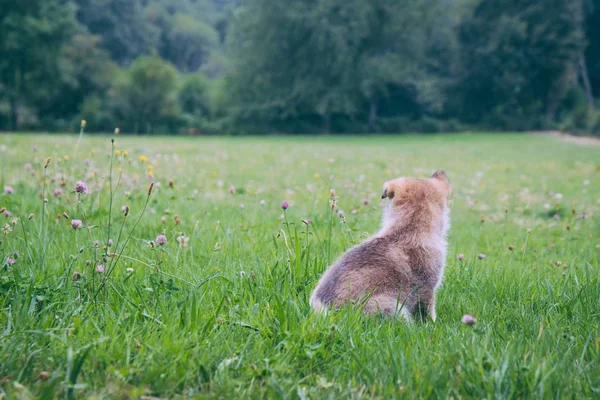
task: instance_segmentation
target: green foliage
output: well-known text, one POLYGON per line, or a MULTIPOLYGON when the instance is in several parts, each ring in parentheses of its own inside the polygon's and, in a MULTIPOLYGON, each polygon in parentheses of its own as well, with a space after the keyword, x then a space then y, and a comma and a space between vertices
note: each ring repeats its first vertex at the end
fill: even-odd
POLYGON ((443 25, 439 11, 441 2, 431 1, 418 4, 412 2, 318 1, 313 4, 290 1, 254 0, 239 9, 234 20, 231 37, 231 54, 233 65, 231 74, 233 111, 242 122, 252 118, 294 130, 293 120, 321 120, 324 131, 336 130, 347 120, 375 124, 373 112, 380 106, 386 116, 409 115, 418 109, 437 108, 443 103, 439 96, 439 78, 433 75, 426 60, 437 39, 438 25, 443 25))
POLYGON ((142 5, 140 0, 76 0, 78 8, 77 15, 78 19, 92 34, 100 36, 104 47, 110 54, 112 59, 122 65, 127 65, 140 56, 147 54, 153 49, 156 39, 156 33, 149 22, 144 18, 142 5))
POLYGON ((117 124, 125 130, 143 132, 158 124, 176 134, 190 129, 215 133, 312 132, 375 132, 448 131, 476 125, 498 130, 566 129, 591 133, 600 90, 600 0, 496 0, 425 0, 421 1, 351 0, 26 0, 22 6, 8 0, 0 2, 0 130, 20 125, 29 129, 75 130, 79 119, 86 118, 92 131, 112 131, 117 124), (188 74, 202 74, 206 79, 205 95, 198 87, 178 86, 187 92, 168 95, 176 99, 158 113, 157 120, 142 128, 130 108, 126 119, 119 96, 128 69, 138 58, 159 57, 174 66, 184 82, 188 74), (585 103, 568 108, 570 95, 582 89, 585 103), (196 96, 201 112, 187 111, 181 102, 196 96))
POLYGON ((462 113, 467 121, 474 122, 488 119, 509 118, 519 121, 529 120, 535 123, 525 129, 541 128, 531 116, 543 116, 552 119, 572 80, 579 57, 585 46, 582 29, 582 6, 580 1, 553 0, 540 2, 535 0, 504 0, 495 2, 483 1, 476 5, 471 15, 464 20, 459 29, 463 78, 457 89, 458 95, 462 95, 462 113))
POLYGON ((121 73, 112 94, 115 113, 117 117, 127 129, 137 133, 153 133, 158 126, 170 128, 177 124, 179 113, 177 98, 179 79, 176 69, 170 64, 155 56, 139 58, 128 68, 121 73))
POLYGON ((2 2, 0 9, 0 86, 0 98, 8 102, 10 107, 10 128, 17 129, 19 125, 20 114, 25 102, 55 88, 56 76, 60 72, 57 54, 73 33, 76 27, 70 2, 66 0, 31 0, 24 2, 2 2))

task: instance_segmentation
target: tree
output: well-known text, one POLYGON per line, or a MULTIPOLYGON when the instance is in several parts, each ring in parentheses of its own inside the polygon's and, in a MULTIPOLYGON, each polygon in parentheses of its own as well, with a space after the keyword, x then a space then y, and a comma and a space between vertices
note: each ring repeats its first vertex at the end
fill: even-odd
POLYGON ((113 94, 113 102, 116 114, 125 123, 132 127, 135 132, 141 132, 152 133, 158 124, 170 124, 179 113, 177 101, 178 75, 174 67, 157 56, 138 58, 129 68, 124 71, 117 84, 113 94))
MULTIPOLYGON (((36 105, 36 109, 40 118, 49 120, 74 119, 81 119, 81 109, 86 99, 93 98, 97 101, 103 102, 106 96, 113 77, 117 72, 117 65, 111 60, 107 51, 100 47, 101 38, 84 33, 78 33, 68 42, 64 44, 58 55, 58 68, 55 76, 56 83, 52 90, 42 91, 32 99, 36 105)), ((95 119, 93 115, 84 116, 97 130, 98 126, 93 125, 95 119)))
POLYGON ((109 53, 112 59, 121 65, 128 65, 139 56, 148 55, 155 48, 158 34, 152 26, 144 17, 143 9, 139 0, 76 0, 77 6, 77 19, 87 28, 89 32, 102 38, 102 45, 109 53))
POLYGON ((8 100, 10 108, 10 127, 15 131, 19 126, 19 110, 37 91, 50 90, 55 81, 53 77, 58 69, 58 59, 57 55, 62 47, 69 39, 76 29, 76 22, 73 16, 73 10, 69 1, 65 0, 26 0, 17 2, 4 1, 0 9, 0 84, 8 100))
POLYGON ((584 56, 582 59, 583 66, 586 70, 589 78, 589 96, 600 96, 600 0, 589 0, 587 3, 587 10, 585 22, 585 28, 588 45, 585 50, 584 56))
MULTIPOLYGON (((536 0, 499 0, 495 1, 480 1, 459 28, 463 74, 458 92, 463 108, 459 111, 468 122, 479 122, 489 116, 509 119, 513 122, 545 114, 547 120, 552 120, 559 105, 573 81, 573 75, 585 42, 582 29, 582 6, 580 1, 549 0, 540 2, 536 0)), ((503 125, 499 120, 494 125, 503 125)), ((535 124, 528 128, 541 127, 535 124)))
POLYGON ((431 47, 432 27, 435 17, 431 10, 438 10, 439 1, 431 0, 425 3, 352 0, 320 0, 313 2, 304 2, 269 0, 253 0, 239 10, 235 17, 230 38, 232 68, 230 76, 233 98, 233 111, 242 120, 257 117, 289 125, 291 119, 315 124, 320 120, 324 131, 344 129, 343 124, 362 115, 364 102, 368 104, 370 119, 373 125, 377 104, 391 98, 407 97, 418 109, 424 103, 440 101, 427 94, 436 85, 425 60, 427 52, 431 47))

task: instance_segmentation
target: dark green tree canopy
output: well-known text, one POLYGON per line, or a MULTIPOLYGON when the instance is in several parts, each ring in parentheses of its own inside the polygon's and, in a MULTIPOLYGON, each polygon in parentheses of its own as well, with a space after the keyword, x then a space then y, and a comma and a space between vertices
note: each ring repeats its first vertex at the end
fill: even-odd
POLYGON ((200 132, 223 133, 248 132, 436 132, 478 128, 509 130, 558 129, 586 133, 600 132, 600 113, 597 109, 600 90, 600 0, 343 0, 29 0, 17 1, 0 0, 0 129, 74 130, 82 117, 89 121, 89 130, 112 131, 117 124, 123 132, 200 132))

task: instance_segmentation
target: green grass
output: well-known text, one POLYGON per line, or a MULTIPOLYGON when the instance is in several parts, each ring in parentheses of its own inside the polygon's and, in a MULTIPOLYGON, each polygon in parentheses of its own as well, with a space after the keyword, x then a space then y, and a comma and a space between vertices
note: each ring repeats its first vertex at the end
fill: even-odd
POLYGON ((170 138, 116 137, 115 148, 129 152, 112 160, 112 207, 110 186, 111 138, 84 136, 75 155, 76 136, 0 136, 1 188, 12 185, 14 194, 0 193, 0 204, 13 214, 0 220, 0 334, 0 395, 47 398, 63 397, 136 398, 146 395, 168 398, 422 398, 598 398, 600 394, 600 148, 572 145, 544 135, 447 135, 443 136, 252 138, 170 138), (445 169, 454 185, 446 278, 438 294, 438 322, 408 325, 400 320, 366 316, 350 308, 322 316, 311 313, 307 298, 323 271, 338 255, 376 231, 381 218, 380 191, 383 180, 399 176, 427 176, 437 169, 445 169), (345 221, 330 210, 330 188, 334 188, 345 221), (78 198, 73 189, 77 180, 86 181, 91 191, 78 198), (156 184, 142 216, 149 188, 148 162, 151 166, 156 184), (152 248, 148 242, 164 231, 168 244, 152 248), (474 327, 460 323, 464 313, 478 318, 474 327), (71 229, 71 218, 84 220, 82 229, 71 229), (284 214, 279 204, 285 199, 292 205, 284 214), (103 274, 94 272, 98 262, 108 267, 103 274), (52 195, 64 179, 63 195, 52 195), (44 178, 44 157, 52 157, 44 178), (131 208, 126 218, 120 210, 125 204, 131 208), (4 262, 18 252, 14 265, 4 262), (104 250, 109 236, 114 244, 104 250), (72 281, 75 270, 83 277, 72 281))

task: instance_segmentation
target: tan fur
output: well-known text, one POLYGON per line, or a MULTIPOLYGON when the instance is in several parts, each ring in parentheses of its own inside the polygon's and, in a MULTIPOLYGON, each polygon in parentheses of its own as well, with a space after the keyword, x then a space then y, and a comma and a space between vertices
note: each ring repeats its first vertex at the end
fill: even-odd
POLYGON ((367 298, 363 309, 365 313, 381 312, 386 315, 402 315, 408 320, 417 316, 423 318, 428 314, 435 322, 435 293, 442 280, 445 264, 447 242, 446 233, 449 227, 449 210, 448 201, 451 191, 450 183, 444 171, 437 171, 429 179, 400 178, 386 182, 383 187, 382 198, 389 198, 389 204, 384 213, 382 227, 376 235, 345 253, 338 261, 325 272, 311 296, 310 303, 314 310, 322 310, 329 306, 338 307, 343 304, 367 298))

